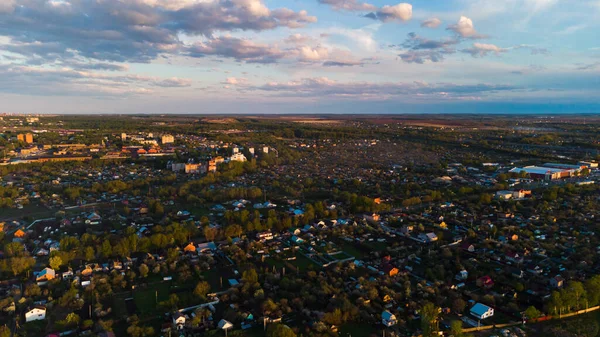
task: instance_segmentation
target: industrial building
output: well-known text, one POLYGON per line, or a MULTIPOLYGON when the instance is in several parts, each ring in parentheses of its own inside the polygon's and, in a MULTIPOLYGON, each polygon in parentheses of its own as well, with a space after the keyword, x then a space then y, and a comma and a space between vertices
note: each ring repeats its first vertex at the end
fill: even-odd
POLYGON ((554 180, 569 177, 576 174, 576 170, 571 169, 557 168, 550 167, 530 166, 523 167, 515 167, 508 172, 514 173, 518 173, 525 172, 533 179, 554 180))

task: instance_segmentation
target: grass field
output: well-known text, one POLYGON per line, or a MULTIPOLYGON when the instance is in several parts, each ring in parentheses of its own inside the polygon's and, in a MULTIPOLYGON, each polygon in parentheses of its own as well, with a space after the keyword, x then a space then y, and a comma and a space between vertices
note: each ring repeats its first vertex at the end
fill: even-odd
POLYGON ((341 326, 338 333, 338 337, 350 337, 348 336, 357 337, 368 337, 377 332, 372 326, 367 324, 353 323, 349 323, 341 326))
POLYGON ((217 292, 226 289, 228 285, 228 281, 227 278, 223 277, 223 287, 221 287, 221 277, 217 269, 212 269, 202 273, 201 275, 204 279, 204 280, 210 284, 211 290, 213 292, 217 292))
POLYGON ((305 271, 310 268, 308 267, 313 265, 313 269, 317 269, 319 267, 309 259, 300 253, 298 252, 296 255, 296 260, 290 261, 293 265, 300 269, 300 271, 305 271))
POLYGON ((134 301, 136 305, 138 311, 143 315, 155 313, 159 302, 164 301, 168 299, 170 294, 170 282, 162 282, 150 285, 147 288, 135 290, 133 294, 134 301))
POLYGON ((352 256, 358 259, 362 259, 364 256, 364 254, 357 248, 353 245, 349 243, 345 243, 342 247, 343 251, 352 256))

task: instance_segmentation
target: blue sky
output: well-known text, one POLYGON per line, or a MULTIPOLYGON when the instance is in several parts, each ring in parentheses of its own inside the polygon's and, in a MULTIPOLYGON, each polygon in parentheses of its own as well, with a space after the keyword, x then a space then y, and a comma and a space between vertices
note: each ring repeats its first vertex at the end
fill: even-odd
POLYGON ((338 0, 1 0, 0 5, 0 112, 57 113, 456 113, 568 113, 600 111, 600 45, 599 32, 600 0, 415 0, 410 2, 338 0))

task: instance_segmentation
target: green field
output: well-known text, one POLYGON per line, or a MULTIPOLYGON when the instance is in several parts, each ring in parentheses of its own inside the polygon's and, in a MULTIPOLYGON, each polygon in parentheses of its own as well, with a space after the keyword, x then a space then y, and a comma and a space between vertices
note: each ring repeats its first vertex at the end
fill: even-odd
POLYGON ((209 283, 211 288, 210 287, 211 292, 216 292, 227 289, 229 283, 226 277, 222 277, 223 279, 222 278, 223 287, 221 287, 221 277, 217 269, 212 269, 207 271, 202 272, 201 276, 205 281, 209 283))
POLYGON ((354 323, 349 323, 341 326, 338 332, 338 337, 368 337, 377 332, 372 326, 366 324, 354 323))
POLYGON ((170 294, 170 282, 163 282, 150 285, 147 288, 134 290, 133 295, 134 301, 136 305, 138 311, 143 315, 155 313, 159 302, 164 301, 168 299, 170 294))
POLYGON ((342 247, 343 251, 357 259, 362 259, 364 256, 364 254, 357 248, 352 244, 350 243, 346 243, 342 245, 342 247))

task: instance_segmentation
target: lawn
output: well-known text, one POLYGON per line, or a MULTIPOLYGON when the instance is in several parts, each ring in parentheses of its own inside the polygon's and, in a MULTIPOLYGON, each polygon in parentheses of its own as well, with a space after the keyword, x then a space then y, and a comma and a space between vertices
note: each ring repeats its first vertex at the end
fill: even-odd
POLYGON ((291 263, 302 271, 306 271, 311 265, 316 269, 317 265, 312 261, 300 253, 298 252, 296 255, 296 260, 288 261, 291 263))
POLYGON ((155 313, 157 306, 158 302, 164 301, 168 299, 170 294, 170 282, 162 282, 160 283, 152 284, 145 288, 141 289, 137 289, 133 291, 133 295, 134 301, 138 310, 142 315, 155 313))
POLYGON ((388 246, 387 243, 383 242, 371 241, 373 242, 370 242, 366 243, 367 246, 375 251, 384 251, 387 247, 388 246))
POLYGON ((357 248, 353 245, 349 243, 346 243, 342 245, 342 247, 343 251, 357 259, 362 259, 364 256, 364 254, 357 248))
POLYGON ((368 337, 375 333, 376 333, 376 329, 372 327, 372 326, 368 324, 353 323, 349 323, 341 326, 338 333, 338 337, 368 337))
POLYGON ((220 275, 219 271, 215 269, 211 269, 202 273, 201 275, 205 281, 209 283, 210 285, 211 292, 217 292, 226 289, 228 285, 228 279, 225 277, 220 275), (223 278, 222 283, 223 281, 223 287, 221 287, 221 277, 223 278))

